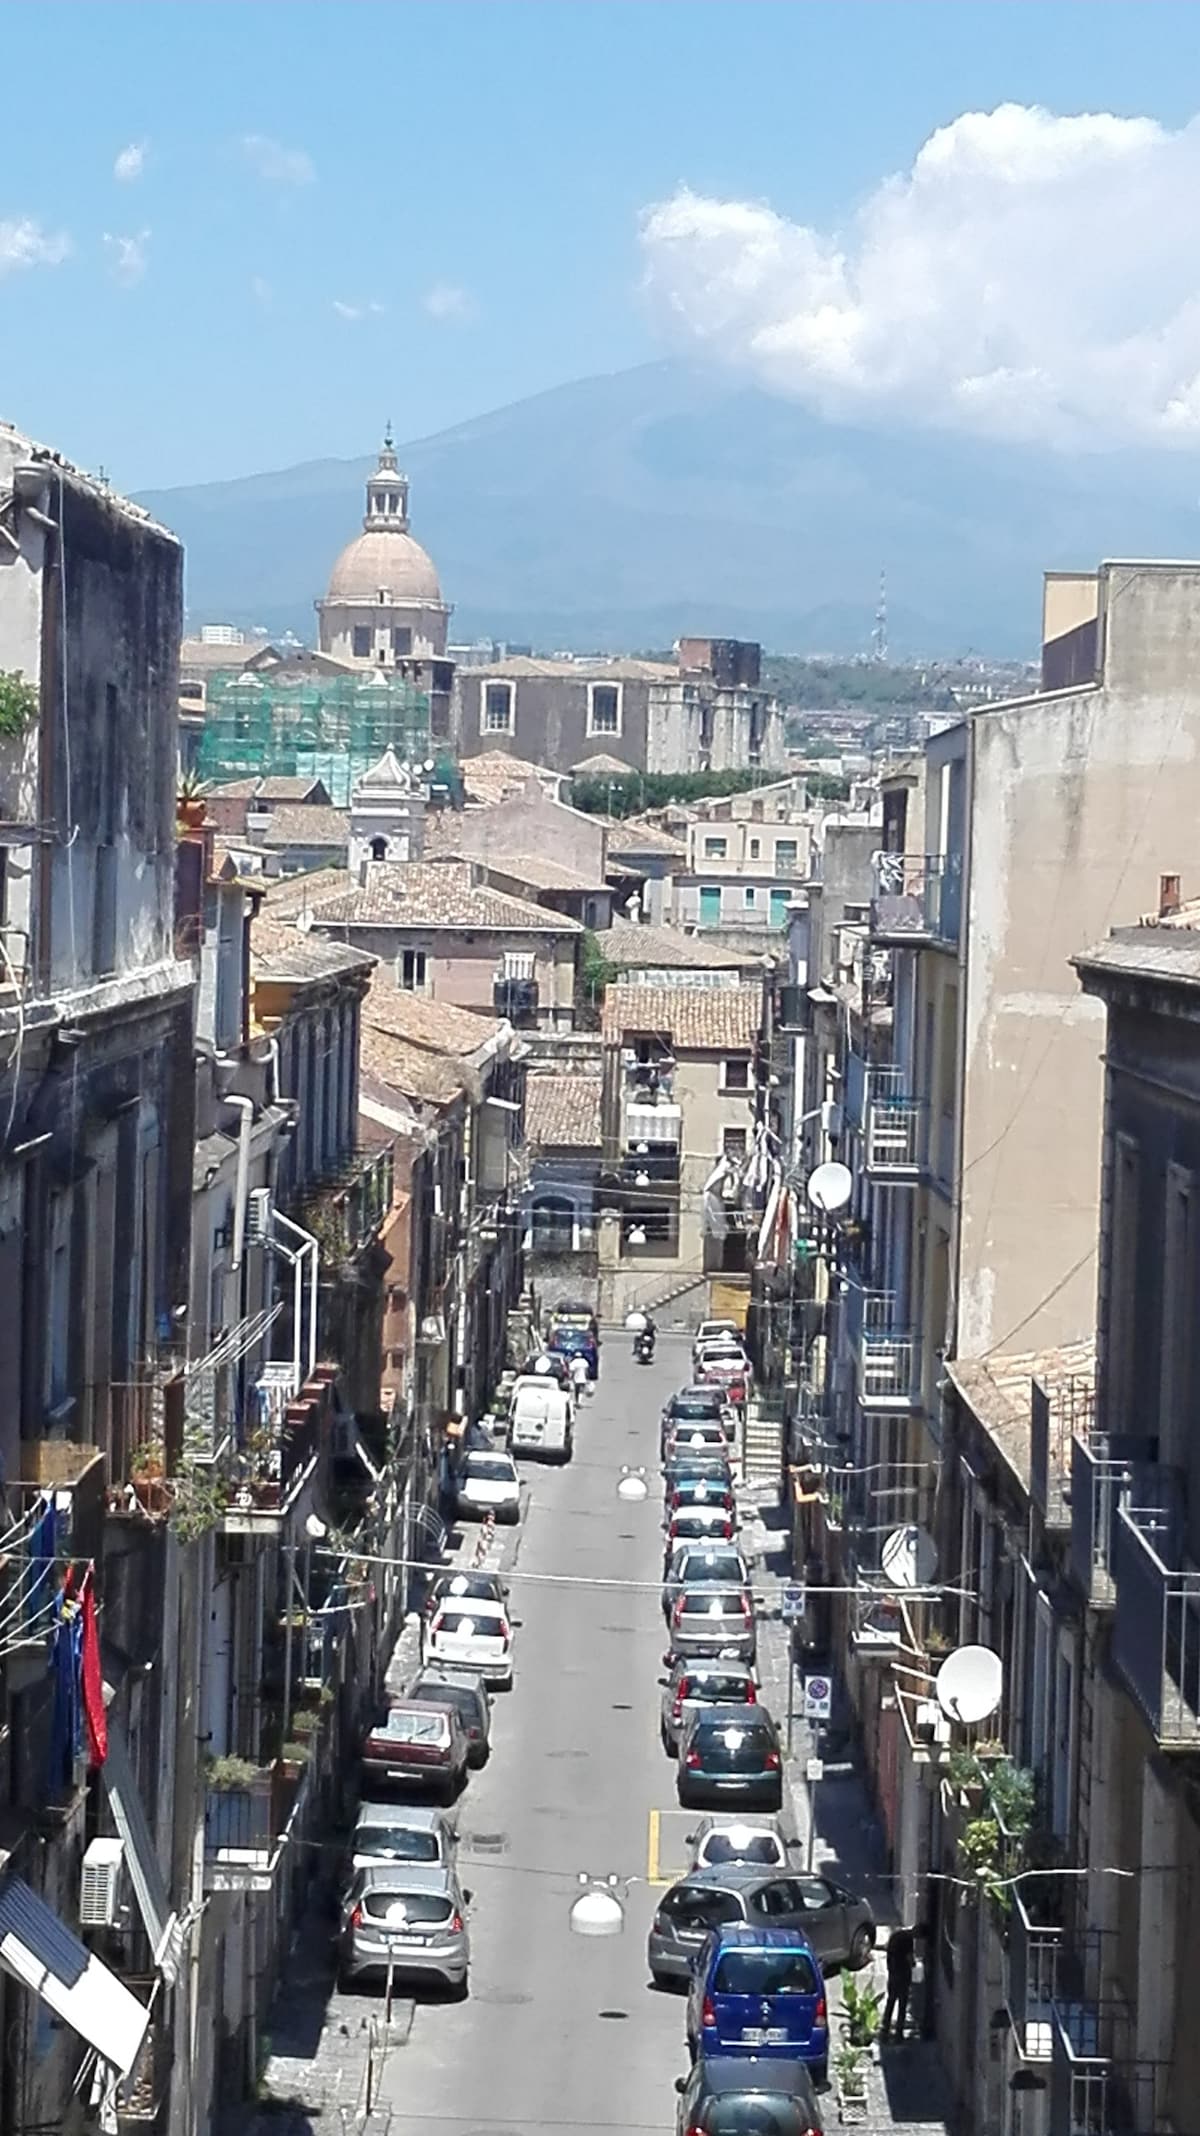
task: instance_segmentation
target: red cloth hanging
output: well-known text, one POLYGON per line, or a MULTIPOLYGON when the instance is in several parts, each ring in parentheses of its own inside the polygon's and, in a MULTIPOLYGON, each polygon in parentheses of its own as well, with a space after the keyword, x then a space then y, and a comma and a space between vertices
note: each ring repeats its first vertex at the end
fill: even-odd
POLYGON ((107 1722, 103 1691, 99 1641, 96 1617, 94 1583, 90 1567, 84 1583, 81 1600, 82 1632, 81 1674, 84 1712, 88 1739, 88 1764, 94 1770, 106 1760, 108 1745, 107 1722))

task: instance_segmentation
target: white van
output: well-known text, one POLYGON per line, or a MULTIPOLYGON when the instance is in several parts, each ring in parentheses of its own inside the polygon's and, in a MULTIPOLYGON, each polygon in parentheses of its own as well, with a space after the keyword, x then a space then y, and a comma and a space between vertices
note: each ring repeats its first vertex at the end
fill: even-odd
POLYGON ((565 1462, 571 1459, 573 1434, 573 1404, 571 1395, 549 1376, 531 1374, 518 1377, 513 1386, 509 1416, 509 1448, 513 1455, 540 1456, 565 1462))

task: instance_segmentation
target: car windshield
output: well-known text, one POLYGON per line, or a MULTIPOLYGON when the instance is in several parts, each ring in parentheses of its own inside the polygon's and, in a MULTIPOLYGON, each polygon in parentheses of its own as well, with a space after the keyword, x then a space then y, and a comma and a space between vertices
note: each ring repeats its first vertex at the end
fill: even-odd
MULTIPOLYGON (((682 1694, 686 1701, 713 1703, 745 1702, 753 1689, 748 1679, 737 1673, 719 1675, 707 1674, 684 1679, 682 1694)), ((725 1856, 718 1859, 729 1859, 725 1856)))
POLYGON ((371 1919, 393 1927, 438 1925, 447 1923, 454 1909, 450 1901, 442 1895, 383 1888, 364 1892, 361 1902, 364 1913, 371 1919))
POLYGON ((742 1612, 742 1594, 740 1590, 714 1592, 707 1587, 702 1589, 685 1589, 681 1597, 681 1605, 683 1613, 690 1616, 740 1616, 742 1612))
POLYGON ((681 1554, 680 1569, 687 1583, 706 1582, 727 1582, 741 1578, 742 1568, 736 1552, 730 1551, 721 1552, 690 1549, 681 1554))
POLYGON ((441 1858, 438 1834, 432 1830, 407 1827, 365 1827, 356 1833, 353 1844, 353 1858, 435 1863, 441 1858))
POLYGON ((710 1834, 703 1847, 704 1860, 713 1867, 732 1862, 742 1862, 775 1866, 782 1860, 781 1844, 774 1834, 762 1833, 740 1840, 728 1831, 718 1831, 710 1834))
POLYGON ((455 1575, 449 1582, 439 1582, 437 1590, 439 1597, 458 1601, 468 1598, 479 1600, 498 1600, 497 1583, 492 1575, 455 1575))
POLYGON ((476 1454, 468 1456, 467 1469, 468 1480, 511 1483, 515 1480, 514 1470, 510 1462, 503 1458, 476 1454))
POLYGON ((677 1540, 686 1540, 704 1536, 715 1529, 720 1530, 729 1528, 729 1517, 727 1509, 720 1507, 703 1508, 698 1507, 679 1514, 673 1522, 673 1532, 677 1540))
POLYGON ((761 1997, 767 1995, 787 1993, 816 1994, 817 1981, 812 1958, 802 1950, 756 1949, 731 1949, 722 1953, 718 1959, 713 1985, 715 1993, 761 1997))
MULTIPOLYGON (((460 1637, 494 1637, 499 1635, 498 1620, 458 1610, 445 1609, 438 1614, 433 1627, 434 1635, 445 1634, 460 1637)), ((432 1699, 438 1694, 431 1688, 422 1695, 432 1699)))
POLYGON ((703 1391, 674 1398, 670 1405, 670 1415, 677 1419, 706 1419, 719 1415, 721 1402, 719 1394, 715 1390, 711 1393, 703 1391))
POLYGON ((393 1739, 415 1743, 437 1743, 442 1740, 445 1730, 445 1720, 441 1714, 416 1712, 409 1709, 392 1709, 387 1716, 384 1732, 393 1739))
POLYGON ((811 2125, 811 2117, 798 2105, 783 2094, 766 2097, 748 2093, 741 2096, 727 2096, 709 2103, 703 2125, 709 2136, 805 2136, 811 2125))
POLYGON ((424 1702, 452 1706, 457 1710, 466 1712, 474 1719, 478 1704, 478 1695, 467 1686, 430 1683, 411 1686, 408 1694, 409 1698, 424 1702))

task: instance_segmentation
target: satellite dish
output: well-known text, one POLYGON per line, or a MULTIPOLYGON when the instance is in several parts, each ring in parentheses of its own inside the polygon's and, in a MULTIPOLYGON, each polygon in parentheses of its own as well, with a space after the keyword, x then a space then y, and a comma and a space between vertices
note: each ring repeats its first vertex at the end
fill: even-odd
POLYGON ((830 1161, 817 1166, 810 1176, 807 1185, 808 1201, 813 1208, 826 1214, 835 1214, 847 1206, 853 1190, 853 1179, 850 1169, 840 1162, 830 1161))
POLYGON ((999 1704, 1003 1687, 1003 1669, 1000 1657, 990 1648, 979 1645, 968 1645, 957 1649, 948 1656, 938 1673, 935 1686, 937 1699, 942 1709, 952 1720, 969 1724, 979 1722, 991 1715, 999 1704))
POLYGON ((893 1530, 884 1543, 881 1552, 881 1569, 888 1580, 897 1588, 914 1589, 929 1585, 936 1571, 937 1555, 933 1540, 925 1529, 914 1523, 893 1530))

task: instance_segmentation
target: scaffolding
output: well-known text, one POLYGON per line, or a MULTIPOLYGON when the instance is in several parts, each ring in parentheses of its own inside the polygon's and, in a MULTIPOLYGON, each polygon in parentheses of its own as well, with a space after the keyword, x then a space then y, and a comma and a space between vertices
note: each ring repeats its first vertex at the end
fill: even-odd
POLYGON ((347 808, 355 782, 390 748, 403 764, 422 764, 431 756, 430 696, 393 671, 323 677, 217 672, 207 680, 205 724, 195 759, 199 779, 218 782, 246 777, 304 776, 323 781, 333 805, 347 808))

